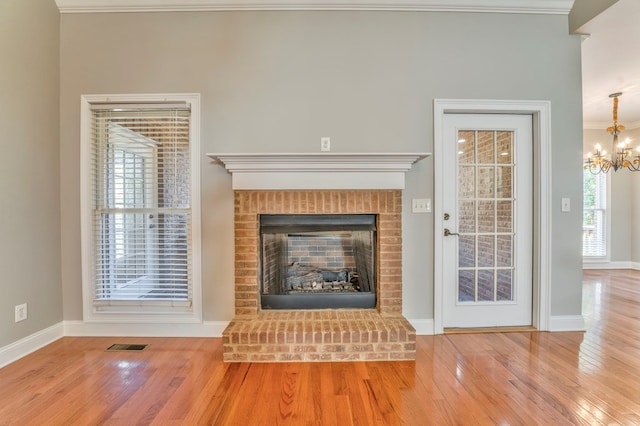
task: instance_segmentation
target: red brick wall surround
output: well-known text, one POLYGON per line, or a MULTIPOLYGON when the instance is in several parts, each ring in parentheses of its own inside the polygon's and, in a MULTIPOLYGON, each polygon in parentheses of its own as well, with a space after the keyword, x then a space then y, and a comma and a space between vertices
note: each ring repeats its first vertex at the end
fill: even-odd
POLYGON ((377 277, 377 308, 380 314, 400 315, 402 308, 402 233, 401 224, 402 196, 400 190, 366 190, 270 191, 236 190, 234 196, 235 219, 234 223, 235 243, 235 315, 250 315, 257 314, 259 310, 259 246, 259 231, 258 214, 378 214, 377 242, 379 255, 377 277))

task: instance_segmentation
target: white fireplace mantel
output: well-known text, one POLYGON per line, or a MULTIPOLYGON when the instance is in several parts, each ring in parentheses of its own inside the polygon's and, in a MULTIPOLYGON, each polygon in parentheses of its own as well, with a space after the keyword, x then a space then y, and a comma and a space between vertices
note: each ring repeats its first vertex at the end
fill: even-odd
POLYGON ((430 153, 344 153, 322 152, 313 153, 208 153, 207 156, 220 163, 232 174, 232 189, 237 190, 255 190, 354 189, 405 189, 405 173, 410 170, 413 164, 431 155, 430 153))

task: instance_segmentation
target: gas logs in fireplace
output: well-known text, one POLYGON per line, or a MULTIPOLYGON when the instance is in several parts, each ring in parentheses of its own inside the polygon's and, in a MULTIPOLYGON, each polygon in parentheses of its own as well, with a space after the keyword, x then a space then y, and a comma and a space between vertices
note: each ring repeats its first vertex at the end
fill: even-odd
POLYGON ((314 214, 302 215, 281 214, 277 215, 260 215, 261 259, 261 309, 314 309, 347 308, 376 308, 375 278, 376 246, 376 215, 368 214, 318 215, 314 214))

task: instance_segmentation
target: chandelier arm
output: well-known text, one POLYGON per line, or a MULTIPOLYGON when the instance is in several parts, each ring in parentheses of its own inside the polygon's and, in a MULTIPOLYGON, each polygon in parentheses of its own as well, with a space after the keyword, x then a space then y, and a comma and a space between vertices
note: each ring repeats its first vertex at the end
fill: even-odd
MULTIPOLYGON (((618 143, 618 136, 626 127, 618 123, 618 108, 619 98, 622 94, 622 91, 608 95, 613 99, 613 126, 607 128, 606 130, 613 136, 611 153, 609 158, 606 157, 607 153, 601 148, 600 144, 596 144, 596 152, 593 156, 589 153, 588 158, 585 162, 583 168, 594 175, 602 173, 606 173, 613 169, 614 173, 622 169, 626 169, 630 171, 640 171, 640 154, 633 157, 631 149, 628 146, 629 141, 628 139, 623 142, 618 143)), ((640 146, 638 150, 640 153, 640 146)))
POLYGON ((632 161, 629 161, 627 164, 626 168, 631 171, 635 172, 640 171, 640 161, 636 160, 632 161))

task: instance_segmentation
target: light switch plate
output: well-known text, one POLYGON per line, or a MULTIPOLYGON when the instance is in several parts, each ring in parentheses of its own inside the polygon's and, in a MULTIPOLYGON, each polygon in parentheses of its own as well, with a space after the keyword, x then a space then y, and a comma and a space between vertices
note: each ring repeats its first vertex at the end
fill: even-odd
POLYGON ((427 213, 431 212, 431 199, 412 199, 412 212, 415 213, 427 213))

